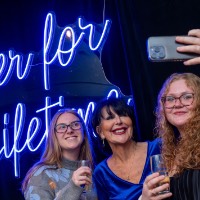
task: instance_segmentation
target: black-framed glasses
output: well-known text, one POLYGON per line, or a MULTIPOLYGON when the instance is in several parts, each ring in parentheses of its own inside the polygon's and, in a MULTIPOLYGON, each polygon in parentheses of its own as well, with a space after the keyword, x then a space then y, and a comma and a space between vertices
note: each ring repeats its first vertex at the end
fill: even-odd
POLYGON ((172 108, 174 107, 177 100, 179 100, 182 105, 185 106, 189 106, 193 103, 194 99, 194 93, 185 93, 178 97, 170 96, 166 96, 161 98, 161 102, 162 101, 165 108, 172 108))
POLYGON ((81 129, 82 125, 81 121, 74 121, 69 124, 68 125, 64 123, 57 124, 55 127, 55 131, 58 133, 65 133, 67 130, 69 126, 72 130, 76 130, 81 129))

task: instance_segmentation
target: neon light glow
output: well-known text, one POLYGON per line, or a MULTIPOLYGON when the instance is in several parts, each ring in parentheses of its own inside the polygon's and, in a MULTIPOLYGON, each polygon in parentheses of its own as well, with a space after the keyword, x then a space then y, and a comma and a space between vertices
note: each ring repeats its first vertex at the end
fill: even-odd
POLYGON ((18 79, 25 79, 28 77, 31 67, 34 56, 34 54, 30 53, 28 56, 27 62, 24 71, 22 70, 23 60, 23 56, 18 54, 15 55, 13 50, 9 50, 10 65, 9 66, 7 70, 8 59, 6 55, 4 54, 0 54, 1 63, 0 78, 0 86, 3 86, 7 84, 11 77, 15 67, 16 65, 17 71, 17 75, 18 79), (5 75, 4 79, 3 77, 3 76, 5 72, 5 75))
MULTIPOLYGON (((36 113, 42 112, 43 111, 45 112, 44 116, 45 120, 45 130, 43 134, 43 136, 40 131, 42 126, 42 121, 41 119, 37 117, 33 117, 30 121, 27 131, 27 133, 24 129, 24 125, 26 117, 26 106, 23 104, 19 103, 16 108, 14 124, 14 139, 13 146, 9 148, 9 134, 8 125, 10 121, 9 120, 9 114, 7 113, 4 114, 4 118, 3 141, 3 146, 0 150, 0 156, 4 156, 6 158, 10 158, 12 155, 14 158, 14 172, 16 177, 20 177, 20 162, 19 164, 20 153, 26 149, 27 148, 32 152, 36 151, 43 145, 45 141, 48 136, 48 129, 51 117, 50 116, 51 108, 58 107, 63 107, 64 97, 60 96, 58 102, 51 104, 51 98, 46 96, 45 105, 43 108, 37 110, 36 113), (40 141, 38 143, 34 148, 33 144, 34 140, 39 134, 41 137, 40 141), (22 134, 26 134, 26 139, 24 143, 20 139, 22 135, 22 134), (22 144, 21 146, 20 148, 20 144, 22 144)), ((90 115, 91 115, 95 107, 95 103, 93 102, 89 102, 85 112, 84 113, 82 108, 79 108, 77 112, 80 114, 86 124, 90 123, 89 122, 90 115)), ((116 91, 115 92, 117 99, 119 95, 116 91)), ((107 96, 108 99, 109 97, 110 92, 107 96)), ((127 103, 131 101, 131 99, 129 99, 127 103)), ((93 133, 95 137, 97 136, 93 133)))
POLYGON ((25 150, 27 146, 29 150, 33 152, 37 150, 43 143, 47 137, 48 135, 48 128, 50 121, 50 109, 57 106, 63 106, 63 104, 64 100, 62 96, 59 96, 59 101, 53 104, 49 104, 51 103, 50 97, 46 97, 45 106, 45 107, 40 109, 36 111, 36 113, 40 112, 45 111, 45 130, 37 146, 33 147, 32 143, 34 139, 39 132, 42 125, 42 121, 41 119, 37 117, 33 117, 30 122, 27 131, 28 132, 24 131, 24 126, 26 115, 26 108, 25 104, 20 104, 22 103, 17 104, 16 111, 15 110, 14 131, 14 140, 13 145, 10 149, 9 144, 9 131, 7 127, 8 127, 9 121, 9 114, 7 113, 4 114, 4 119, 3 140, 3 146, 0 151, 0 155, 4 155, 6 159, 12 156, 14 157, 14 172, 16 177, 19 177, 19 156, 21 152, 25 150), (27 134, 26 140, 24 143, 20 139, 23 133, 27 134), (24 144, 20 146, 20 142, 24 144))
MULTIPOLYGON (((9 113, 4 114, 2 142, 2 148, 0 145, 0 158, 5 158, 7 159, 12 158, 14 162, 14 173, 15 177, 20 177, 20 154, 28 149, 31 152, 38 151, 40 147, 44 144, 48 136, 49 126, 51 118, 51 111, 53 108, 59 110, 59 108, 64 106, 64 97, 59 95, 57 102, 52 102, 51 97, 47 96, 45 99, 44 106, 37 109, 34 113, 35 116, 26 116, 26 104, 16 102, 16 108, 13 122, 11 122, 11 118, 9 113), (10 129, 9 123, 14 128, 10 129), (42 114, 44 119, 40 119, 42 114)), ((78 47, 85 37, 88 37, 90 50, 95 51, 101 48, 108 34, 111 22, 107 19, 102 27, 102 32, 98 38, 95 30, 95 26, 92 24, 87 24, 83 19, 79 18, 76 29, 80 29, 76 33, 73 28, 69 26, 63 28, 59 36, 58 44, 56 44, 56 49, 52 49, 52 45, 55 41, 54 36, 57 26, 54 14, 48 12, 45 22, 44 30, 43 51, 42 55, 43 57, 43 81, 45 90, 50 90, 50 75, 49 71, 50 65, 57 61, 61 67, 65 68, 71 64, 76 53, 78 47), (70 33, 70 35, 66 35, 70 33)), ((35 65, 34 60, 35 56, 33 53, 29 53, 26 57, 13 51, 14 50, 9 50, 7 55, 3 53, 0 54, 0 86, 4 86, 8 83, 12 76, 14 71, 16 70, 16 75, 19 80, 27 79, 30 74, 32 66, 35 65)), ((86 108, 87 109, 79 108, 77 112, 81 115, 86 125, 89 123, 90 117, 95 107, 95 102, 89 102, 86 108)), ((107 95, 107 99, 114 95, 117 99, 120 95, 116 89, 112 89, 107 95)), ((95 137, 97 136, 93 133, 95 137)))
POLYGON ((6 55, 2 54, 0 54, 0 66, 1 64, 0 73, 0 78, 1 78, 5 70, 6 66, 6 62, 7 58, 6 55))
MULTIPOLYGON (((108 34, 111 22, 112 21, 106 20, 103 29, 103 31, 95 47, 93 47, 94 40, 93 39, 95 35, 95 27, 93 24, 89 24, 83 27, 83 19, 79 18, 78 21, 79 29, 82 31, 77 39, 76 36, 77 32, 76 32, 69 26, 65 27, 61 33, 57 48, 54 55, 51 55, 52 51, 51 47, 54 40, 54 36, 56 25, 55 15, 51 13, 48 13, 45 21, 44 32, 43 52, 43 56, 44 90, 50 90, 50 84, 49 65, 53 64, 57 59, 62 67, 66 67, 70 65, 75 55, 76 50, 78 46, 82 41, 85 35, 86 35, 84 31, 88 28, 90 30, 89 37, 89 46, 92 51, 97 50, 101 47, 106 39, 106 37, 108 34), (64 44, 67 39, 66 35, 69 31, 71 33, 70 38, 70 48, 64 51, 64 44)), ((5 54, 1 53, 0 56, 0 86, 6 85, 9 81, 15 68, 16 68, 17 72, 17 78, 21 80, 27 78, 31 69, 33 63, 34 55, 33 53, 29 53, 24 71, 22 69, 23 63, 23 59, 22 55, 15 54, 13 50, 9 50, 9 54, 10 64, 8 62, 8 58, 5 54)))
POLYGON ((113 97, 113 93, 117 99, 119 96, 118 91, 116 89, 112 89, 112 91, 111 89, 107 96, 107 99, 111 97, 112 95, 113 97))
MULTIPOLYGON (((73 61, 73 57, 75 56, 75 51, 78 46, 82 40, 85 34, 85 32, 81 32, 77 40, 76 38, 76 34, 72 28, 68 26, 69 27, 65 27, 61 34, 59 41, 57 50, 53 57, 50 60, 51 46, 54 38, 53 37, 55 30, 55 16, 50 13, 49 13, 46 18, 45 24, 44 35, 44 50, 43 54, 44 72, 44 84, 45 90, 49 90, 50 88, 49 73, 49 65, 53 63, 58 57, 59 63, 60 65, 64 67, 69 66, 72 61, 73 61), (71 33, 70 37, 71 45, 69 49, 67 50, 63 50, 64 44, 66 40, 66 36, 69 31, 71 33)), ((84 27, 82 26, 83 20, 84 19, 79 18, 78 21, 79 28, 82 30, 90 29, 89 40, 89 46, 92 51, 97 50, 102 44, 105 39, 105 36, 108 34, 110 21, 108 20, 107 19, 103 29, 103 32, 100 38, 98 43, 95 48, 91 46, 93 46, 93 38, 95 33, 94 29, 94 25, 90 24, 89 24, 84 27)))
POLYGON ((97 47, 93 47, 94 38, 93 40, 95 33, 95 28, 93 24, 89 24, 85 26, 82 26, 83 22, 83 19, 82 18, 78 18, 78 22, 79 26, 82 30, 85 30, 89 28, 90 29, 89 38, 89 45, 90 49, 94 51, 98 49, 99 49, 99 48, 101 45, 104 39, 108 32, 107 31, 109 26, 111 25, 109 20, 106 20, 105 23, 103 31, 99 40, 96 46, 97 47))

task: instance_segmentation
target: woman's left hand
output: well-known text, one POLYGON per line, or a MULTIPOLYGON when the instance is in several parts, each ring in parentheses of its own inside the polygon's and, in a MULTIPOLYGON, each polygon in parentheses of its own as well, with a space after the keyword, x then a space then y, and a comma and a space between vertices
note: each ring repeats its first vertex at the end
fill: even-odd
POLYGON ((172 196, 172 194, 171 192, 162 194, 157 194, 160 192, 168 188, 169 188, 169 184, 167 183, 160 186, 156 186, 160 181, 164 180, 165 176, 161 175, 158 174, 160 173, 154 173, 150 175, 145 179, 145 181, 143 185, 142 195, 140 199, 143 200, 156 200, 165 199, 171 196, 172 196))

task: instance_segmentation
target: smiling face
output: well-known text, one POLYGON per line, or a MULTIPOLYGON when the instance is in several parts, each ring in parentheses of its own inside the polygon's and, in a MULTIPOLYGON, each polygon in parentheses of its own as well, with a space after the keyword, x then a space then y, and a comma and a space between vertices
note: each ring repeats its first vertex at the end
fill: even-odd
POLYGON ((112 106, 110 109, 111 113, 108 113, 106 108, 105 106, 102 110, 102 116, 100 125, 97 127, 97 131, 102 139, 106 139, 112 148, 112 145, 120 144, 125 144, 129 141, 131 140, 133 132, 133 124, 131 118, 128 116, 119 116, 112 108, 112 106))
MULTIPOLYGON (((175 104, 173 108, 164 108, 166 117, 169 122, 176 127, 177 127, 180 132, 184 126, 193 115, 195 104, 195 93, 194 96, 194 100, 192 104, 186 106, 181 103, 179 99, 176 99, 175 104)), ((176 98, 181 96, 182 95, 187 93, 192 94, 195 92, 189 87, 188 87, 185 81, 186 80, 181 79, 175 81, 170 84, 168 91, 166 94, 166 96, 171 96, 176 98)))
MULTIPOLYGON (((56 136, 58 140, 59 146, 60 144, 63 154, 63 155, 67 154, 72 151, 75 152, 75 151, 79 154, 80 149, 82 142, 83 144, 84 136, 83 130, 82 126, 81 128, 77 130, 73 130, 69 125, 65 133, 60 133, 56 132, 56 136)), ((80 121, 78 117, 71 113, 64 113, 60 115, 57 121, 56 125, 60 124, 64 124, 68 125, 76 121, 80 121)))

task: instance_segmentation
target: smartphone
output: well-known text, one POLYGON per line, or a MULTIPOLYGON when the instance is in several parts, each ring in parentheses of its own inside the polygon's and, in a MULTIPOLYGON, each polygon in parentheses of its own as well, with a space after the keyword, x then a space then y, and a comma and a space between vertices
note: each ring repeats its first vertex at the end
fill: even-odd
POLYGON ((186 53, 181 53, 177 52, 176 48, 179 46, 182 46, 186 44, 177 43, 175 40, 176 36, 152 36, 154 37, 149 37, 147 41, 147 49, 148 57, 150 61, 162 62, 169 61, 182 61, 197 57, 198 56, 199 56, 198 54, 186 53))

